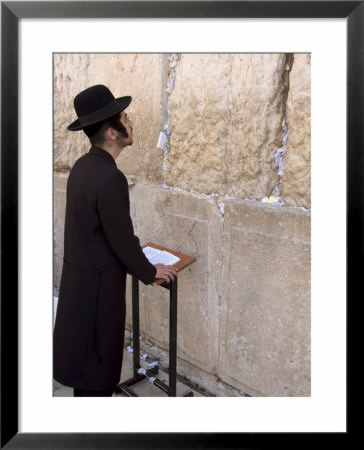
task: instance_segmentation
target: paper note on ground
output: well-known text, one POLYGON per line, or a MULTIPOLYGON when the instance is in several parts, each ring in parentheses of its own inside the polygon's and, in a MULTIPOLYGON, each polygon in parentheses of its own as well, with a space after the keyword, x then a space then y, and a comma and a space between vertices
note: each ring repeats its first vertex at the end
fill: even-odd
POLYGON ((151 264, 159 264, 172 265, 180 261, 180 258, 166 251, 162 251, 148 246, 143 249, 144 253, 147 258, 151 264))

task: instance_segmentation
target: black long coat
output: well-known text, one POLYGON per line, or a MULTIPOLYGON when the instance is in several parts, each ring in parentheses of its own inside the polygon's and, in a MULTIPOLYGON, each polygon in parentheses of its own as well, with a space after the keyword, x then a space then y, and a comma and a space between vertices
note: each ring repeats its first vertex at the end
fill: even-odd
POLYGON ((128 185, 126 178, 118 168, 112 156, 100 147, 92 146, 89 152, 76 161, 70 173, 67 185, 67 194, 64 248, 64 259, 53 342, 54 379, 69 387, 84 389, 105 390, 116 386, 119 381, 121 372, 125 325, 125 290, 127 269, 146 284, 152 283, 156 274, 156 269, 146 258, 134 233, 130 212, 128 185))

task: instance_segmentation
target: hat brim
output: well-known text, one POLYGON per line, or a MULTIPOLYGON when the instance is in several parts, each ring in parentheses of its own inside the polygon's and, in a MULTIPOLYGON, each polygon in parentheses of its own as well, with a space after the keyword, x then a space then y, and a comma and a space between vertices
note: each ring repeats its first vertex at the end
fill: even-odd
POLYGON ((132 96, 126 96, 115 99, 117 106, 113 105, 111 106, 109 111, 103 112, 99 117, 95 117, 94 120, 90 120, 89 122, 83 122, 82 125, 79 119, 78 119, 71 123, 67 128, 70 131, 77 131, 81 130, 86 127, 90 126, 103 121, 124 110, 128 107, 132 100, 132 96))

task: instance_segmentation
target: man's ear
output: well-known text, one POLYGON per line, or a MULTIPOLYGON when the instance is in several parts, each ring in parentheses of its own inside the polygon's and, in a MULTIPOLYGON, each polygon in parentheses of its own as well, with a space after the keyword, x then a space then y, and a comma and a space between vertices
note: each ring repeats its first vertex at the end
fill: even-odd
POLYGON ((118 138, 118 133, 114 128, 110 127, 106 130, 105 134, 105 138, 109 140, 114 141, 118 138))

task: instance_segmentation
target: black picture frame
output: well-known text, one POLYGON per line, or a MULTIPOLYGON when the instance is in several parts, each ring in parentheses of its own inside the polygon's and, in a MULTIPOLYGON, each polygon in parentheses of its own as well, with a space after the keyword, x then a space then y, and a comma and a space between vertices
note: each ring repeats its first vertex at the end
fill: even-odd
MULTIPOLYGON (((97 1, 63 2, 1 1, 1 448, 93 449, 98 448, 138 449, 151 448, 225 448, 259 448, 265 442, 284 444, 279 433, 136 433, 18 433, 18 307, 18 167, 18 58, 19 54, 18 21, 22 18, 205 18, 346 18, 347 22, 347 272, 347 302, 352 293, 360 292, 359 283, 363 275, 363 215, 364 191, 363 187, 364 99, 364 1, 177 1, 169 2, 147 1, 121 1, 107 2, 97 1)), ((297 434, 285 434, 285 440, 292 443, 297 442, 297 434)), ((346 433, 335 433, 336 443, 348 436, 349 427, 346 433)), ((299 440, 303 444, 308 436, 304 434, 299 440)), ((319 436, 315 434, 316 443, 319 436)))

